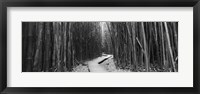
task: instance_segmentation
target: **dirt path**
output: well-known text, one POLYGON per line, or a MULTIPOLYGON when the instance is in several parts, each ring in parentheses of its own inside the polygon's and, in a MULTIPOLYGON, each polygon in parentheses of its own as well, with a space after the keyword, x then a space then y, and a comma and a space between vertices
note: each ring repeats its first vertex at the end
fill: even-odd
POLYGON ((112 57, 112 55, 104 55, 106 56, 102 56, 92 60, 88 62, 88 64, 90 72, 107 72, 106 68, 101 64, 103 63, 99 64, 99 62, 103 61, 101 60, 106 60, 104 59, 112 57))

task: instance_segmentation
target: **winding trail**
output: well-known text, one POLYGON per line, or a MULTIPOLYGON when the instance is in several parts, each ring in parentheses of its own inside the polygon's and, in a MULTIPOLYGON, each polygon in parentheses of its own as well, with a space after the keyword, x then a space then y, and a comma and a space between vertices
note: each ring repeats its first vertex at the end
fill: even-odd
POLYGON ((113 57, 113 55, 103 55, 103 56, 96 58, 90 61, 88 61, 88 65, 90 72, 107 72, 106 68, 102 65, 103 64, 98 62, 102 62, 103 60, 103 62, 109 58, 113 57))

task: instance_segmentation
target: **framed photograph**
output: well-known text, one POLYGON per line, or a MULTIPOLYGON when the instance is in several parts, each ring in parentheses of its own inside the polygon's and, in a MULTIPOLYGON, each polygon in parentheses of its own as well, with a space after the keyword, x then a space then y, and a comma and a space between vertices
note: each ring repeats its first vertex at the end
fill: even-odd
POLYGON ((200 4, 199 0, 114 0, 103 0, 99 1, 89 0, 33 0, 5 0, 0 2, 0 30, 1 28, 0 37, 0 68, 0 89, 2 94, 21 93, 58 93, 62 94, 67 93, 71 94, 94 93, 107 93, 150 94, 199 94, 199 51, 199 29, 200 22, 199 18, 200 4))

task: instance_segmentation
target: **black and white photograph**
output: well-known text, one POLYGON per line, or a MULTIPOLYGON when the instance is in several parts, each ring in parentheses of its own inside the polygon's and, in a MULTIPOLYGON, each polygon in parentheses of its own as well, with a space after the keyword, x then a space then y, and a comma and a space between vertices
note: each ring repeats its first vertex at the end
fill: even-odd
POLYGON ((141 22, 127 21, 121 22, 113 21, 95 21, 83 22, 79 21, 67 22, 54 21, 50 22, 39 22, 22 22, 22 72, 178 72, 178 22, 174 21, 169 22, 163 21, 141 22))

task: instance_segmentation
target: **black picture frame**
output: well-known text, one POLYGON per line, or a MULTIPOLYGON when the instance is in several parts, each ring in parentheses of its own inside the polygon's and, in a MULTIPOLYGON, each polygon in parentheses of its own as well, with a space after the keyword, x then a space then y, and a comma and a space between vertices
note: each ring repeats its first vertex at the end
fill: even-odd
POLYGON ((93 94, 93 93, 100 94, 100 93, 111 94, 115 93, 122 94, 200 94, 199 89, 200 89, 199 85, 200 81, 199 79, 200 73, 199 58, 200 36, 200 32, 199 34, 200 28, 200 0, 1 0, 0 3, 0 92, 3 94, 13 94, 42 93, 49 94, 53 93, 68 94, 80 94, 84 93, 93 94), (64 88, 58 87, 34 87, 36 88, 28 87, 7 87, 7 7, 70 7, 68 6, 73 7, 193 7, 193 50, 193 56, 194 54, 193 61, 193 71, 194 75, 193 80, 194 87, 160 87, 135 87, 131 88, 121 87, 116 88, 112 87, 75 87, 77 88, 69 87, 64 88))

